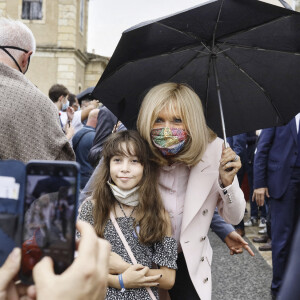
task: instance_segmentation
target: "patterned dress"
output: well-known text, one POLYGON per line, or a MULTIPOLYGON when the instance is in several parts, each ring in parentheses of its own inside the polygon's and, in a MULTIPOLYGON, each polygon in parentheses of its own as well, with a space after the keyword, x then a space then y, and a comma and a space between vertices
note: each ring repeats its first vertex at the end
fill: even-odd
MULTIPOLYGON (((116 220, 132 251, 138 263, 151 268, 153 262, 159 266, 165 266, 172 269, 177 269, 176 261, 177 259, 177 244, 175 239, 170 237, 166 237, 160 242, 149 245, 144 245, 140 243, 136 235, 133 225, 134 219, 131 217, 118 217, 116 220)), ((104 234, 105 239, 110 242, 113 251, 119 255, 128 263, 132 264, 131 260, 115 228, 110 219, 109 219, 105 227, 104 234)), ((145 288, 128 289, 124 292, 121 292, 121 290, 109 287, 107 291, 106 299, 111 300, 128 299, 145 300, 147 299, 152 300, 145 288)), ((79 219, 94 225, 93 214, 93 203, 88 199, 82 206, 79 216, 79 219)), ((158 290, 155 286, 152 290, 155 296, 159 299, 158 290)))

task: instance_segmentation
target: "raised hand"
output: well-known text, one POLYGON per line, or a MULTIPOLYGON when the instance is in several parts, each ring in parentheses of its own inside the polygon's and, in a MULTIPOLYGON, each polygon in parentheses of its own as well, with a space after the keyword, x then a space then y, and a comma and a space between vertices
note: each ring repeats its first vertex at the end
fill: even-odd
POLYGON ((240 159, 240 157, 229 147, 225 149, 223 144, 223 146, 222 155, 220 160, 219 173, 220 178, 224 187, 228 186, 228 185, 232 184, 233 181, 235 176, 241 167, 242 165, 240 159), (232 169, 233 170, 229 171, 228 171, 231 167, 232 169))

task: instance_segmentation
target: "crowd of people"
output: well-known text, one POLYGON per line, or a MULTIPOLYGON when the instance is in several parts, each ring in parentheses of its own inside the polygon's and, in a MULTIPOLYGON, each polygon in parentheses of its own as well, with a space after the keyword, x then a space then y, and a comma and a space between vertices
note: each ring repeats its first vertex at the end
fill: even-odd
MULTIPOLYGON (((273 277, 271 291, 274 298, 291 299, 284 296, 293 289, 300 289, 288 279, 288 274, 293 274, 293 281, 299 273, 292 262, 287 266, 293 238, 300 213, 300 145, 299 114, 286 126, 262 130, 258 138, 255 133, 245 133, 228 139, 229 147, 207 126, 200 98, 189 86, 181 83, 161 83, 149 90, 142 102, 137 120, 137 131, 128 130, 107 107, 101 106, 98 100, 88 99, 79 99, 61 84, 55 84, 49 88, 48 97, 26 78, 25 74, 35 50, 35 39, 28 27, 19 21, 0 19, 0 107, 2 112, 0 122, 0 160, 15 159, 26 163, 31 159, 50 160, 76 160, 81 166, 81 190, 77 237, 79 241, 78 256, 67 270, 60 275, 54 275, 52 259, 45 257, 33 269, 34 285, 29 287, 13 282, 20 266, 21 253, 19 248, 14 249, 0 269, 0 299, 82 299, 211 299, 212 278, 211 274, 212 250, 207 236, 210 228, 225 242, 232 255, 246 251, 251 255, 255 255, 244 238, 244 226, 257 225, 260 211, 260 226, 269 235, 260 241, 272 240, 273 277), (245 173, 249 181, 251 210, 249 222, 243 222, 246 202, 241 187, 245 173)), ((300 248, 295 244, 293 252, 300 248)), ((293 254, 291 258, 297 260, 297 255, 293 254)))

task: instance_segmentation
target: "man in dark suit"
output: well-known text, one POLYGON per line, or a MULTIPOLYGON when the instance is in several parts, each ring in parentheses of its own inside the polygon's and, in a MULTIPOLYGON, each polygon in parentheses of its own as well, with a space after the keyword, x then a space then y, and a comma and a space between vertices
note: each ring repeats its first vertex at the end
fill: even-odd
POLYGON ((275 299, 280 288, 286 267, 292 240, 295 229, 300 213, 300 136, 299 125, 300 113, 285 126, 266 129, 262 131, 258 145, 254 161, 254 196, 257 202, 260 207, 264 202, 265 196, 270 197, 271 210, 272 236, 272 250, 273 276, 271 288, 272 294, 275 299))
POLYGON ((299 283, 300 273, 300 261, 299 257, 300 249, 300 219, 298 222, 297 229, 294 235, 293 244, 291 252, 288 265, 286 271, 281 289, 279 295, 278 300, 300 300, 300 287, 299 283))

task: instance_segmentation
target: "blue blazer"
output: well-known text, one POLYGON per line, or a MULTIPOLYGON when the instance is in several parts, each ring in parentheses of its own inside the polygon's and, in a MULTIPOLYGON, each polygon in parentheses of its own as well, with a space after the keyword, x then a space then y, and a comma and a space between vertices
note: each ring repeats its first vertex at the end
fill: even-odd
POLYGON ((272 198, 278 199, 285 193, 297 158, 298 152, 296 122, 294 117, 287 125, 279 127, 270 128, 262 130, 261 135, 260 135, 254 160, 254 188, 267 187, 272 198))

